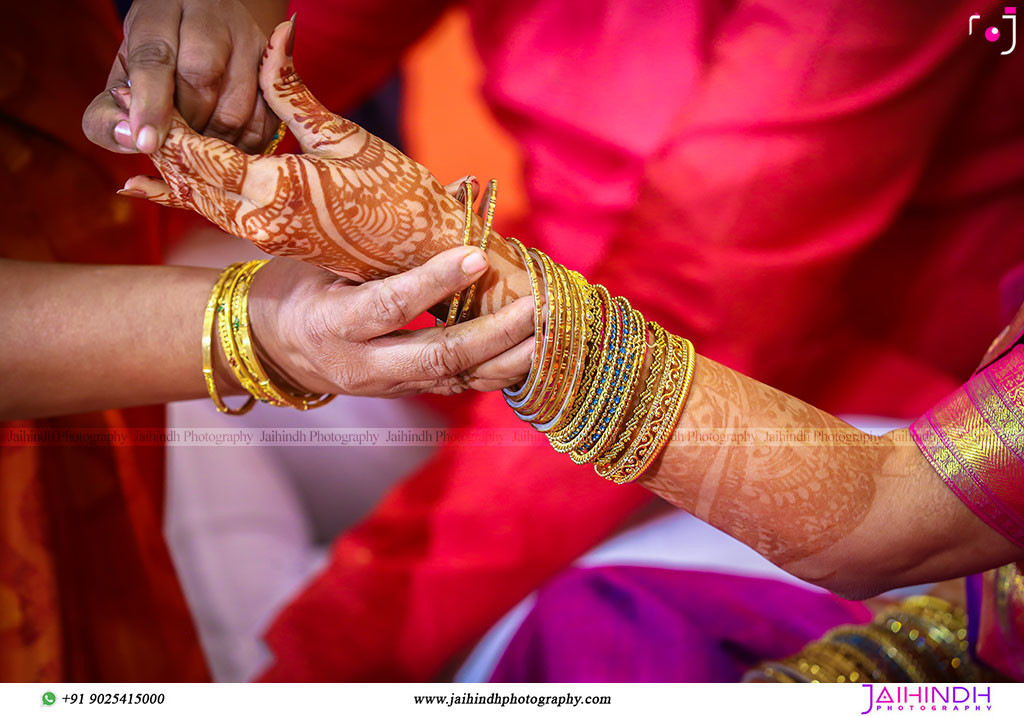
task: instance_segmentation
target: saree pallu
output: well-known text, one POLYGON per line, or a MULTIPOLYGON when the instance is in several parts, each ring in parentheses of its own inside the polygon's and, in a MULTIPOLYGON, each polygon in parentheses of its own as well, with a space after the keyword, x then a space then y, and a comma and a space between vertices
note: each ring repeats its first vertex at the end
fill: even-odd
MULTIPOLYGON (((162 445, 106 445, 102 440, 109 430, 160 429, 165 425, 162 406, 0 424, 0 681, 192 681, 208 679, 205 664, 162 534, 164 451, 162 445), (97 441, 75 444, 83 429, 97 433, 97 441), (32 431, 49 430, 53 443, 34 440, 32 431)), ((95 94, 102 89, 120 40, 119 22, 111 2, 41 0, 5 7, 10 30, 0 43, 0 190, 4 203, 0 256, 7 259, 116 264, 157 263, 163 239, 153 208, 114 196, 126 176, 147 170, 148 162, 109 153, 89 143, 81 133, 81 115, 95 94)))
MULTIPOLYGON (((1024 306, 1016 317, 991 346, 979 369, 968 382, 919 418, 911 427, 912 437, 943 481, 972 512, 997 532, 1024 551, 1024 342, 1024 306)), ((967 592, 971 641, 976 657, 1003 674, 1019 681, 1024 680, 1024 573, 1019 562, 968 578, 967 592)))
MULTIPOLYGON (((496 225, 630 300, 649 318, 694 341, 701 353, 830 411, 908 417, 919 415, 967 376, 1000 324, 996 286, 1006 268, 1023 260, 1024 107, 1006 99, 1024 71, 1024 51, 1002 58, 991 44, 966 37, 966 17, 1002 11, 998 3, 779 0, 684 2, 597 0, 582 14, 572 1, 466 3, 483 68, 482 93, 496 116, 523 148, 530 215, 523 226, 496 225)), ((267 680, 420 680, 449 667, 511 606, 624 523, 650 496, 639 488, 617 489, 541 445, 443 446, 433 461, 390 494, 367 520, 338 539, 326 569, 282 611, 266 636, 276 659, 267 680)), ((386 75, 406 47, 449 3, 417 3, 413 9, 387 0, 296 0, 300 24, 295 63, 322 100, 340 109, 365 87, 346 84, 335 69, 343 65, 354 83, 386 75)), ((502 435, 522 427, 498 395, 472 397, 453 424, 502 435)), ((487 167, 466 167, 485 178, 487 167)))

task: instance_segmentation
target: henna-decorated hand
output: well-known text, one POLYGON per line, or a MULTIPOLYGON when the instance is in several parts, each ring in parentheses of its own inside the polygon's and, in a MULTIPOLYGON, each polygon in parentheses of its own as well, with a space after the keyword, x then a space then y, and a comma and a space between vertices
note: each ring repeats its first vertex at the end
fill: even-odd
POLYGON ((522 299, 493 314, 448 328, 399 332, 411 319, 479 277, 487 267, 486 256, 477 249, 459 247, 442 253, 422 266, 383 280, 356 285, 309 264, 285 259, 273 259, 255 275, 249 298, 251 324, 260 355, 269 369, 290 384, 312 392, 387 397, 425 392, 452 394, 469 388, 485 391, 506 387, 524 378, 533 341, 524 341, 533 333, 531 300, 522 299))
MULTIPOLYGON (((123 191, 170 206, 190 208, 202 214, 229 233, 248 238, 269 254, 299 258, 323 266, 352 281, 377 279, 417 266, 441 251, 462 243, 462 207, 424 167, 353 123, 331 113, 319 104, 295 73, 290 54, 293 24, 282 22, 271 36, 260 71, 260 84, 269 107, 286 122, 306 154, 263 157, 248 156, 227 143, 198 135, 179 119, 174 122, 165 145, 151 156, 165 181, 144 177, 130 178, 123 191)), ((478 242, 482 223, 474 222, 475 238, 478 242)))
POLYGON ((161 146, 170 128, 175 104, 186 122, 201 133, 236 143, 244 150, 258 152, 269 142, 280 122, 268 110, 258 91, 257 71, 270 29, 285 16, 287 0, 135 0, 124 22, 124 39, 112 66, 106 89, 93 100, 83 118, 83 130, 93 142, 112 151, 153 153, 161 146), (123 101, 130 85, 135 101, 130 110, 123 101))

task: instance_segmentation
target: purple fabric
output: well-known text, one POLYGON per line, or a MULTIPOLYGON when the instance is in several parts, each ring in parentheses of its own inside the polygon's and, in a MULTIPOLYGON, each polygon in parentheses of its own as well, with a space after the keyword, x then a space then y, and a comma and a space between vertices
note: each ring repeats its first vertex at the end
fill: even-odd
POLYGON ((713 573, 630 566, 569 569, 539 591, 537 603, 512 640, 492 676, 492 682, 736 682, 748 668, 765 659, 789 656, 836 625, 869 621, 872 615, 863 605, 777 581, 713 573))
POLYGON ((967 576, 965 585, 968 620, 968 640, 972 656, 978 657, 977 652, 984 586, 983 573, 967 576))

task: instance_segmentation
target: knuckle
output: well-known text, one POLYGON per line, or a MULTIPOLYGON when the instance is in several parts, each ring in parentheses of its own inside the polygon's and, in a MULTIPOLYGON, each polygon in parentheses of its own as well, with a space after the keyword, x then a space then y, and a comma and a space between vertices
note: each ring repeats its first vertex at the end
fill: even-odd
POLYGON ((245 131, 250 131, 252 111, 252 101, 254 94, 247 96, 226 87, 212 116, 207 125, 207 130, 227 135, 240 135, 245 131))
POLYGON ((428 375, 437 380, 447 380, 459 373, 463 364, 461 360, 461 350, 457 343, 445 338, 440 338, 428 344, 424 350, 423 358, 423 367, 428 375))
POLYGON ((229 114, 223 112, 219 112, 210 118, 205 128, 205 135, 221 138, 233 138, 240 133, 245 120, 244 118, 236 119, 229 114))
POLYGON ((196 90, 215 90, 219 88, 223 79, 223 69, 211 64, 203 59, 188 56, 180 58, 176 72, 178 80, 196 90))
POLYGON ((163 67, 174 67, 176 60, 176 54, 174 48, 164 39, 157 37, 151 37, 139 42, 131 48, 127 56, 128 65, 144 68, 163 67))
POLYGON ((410 310, 407 298, 404 293, 396 290, 393 283, 389 278, 377 283, 374 299, 375 308, 381 320, 385 322, 394 324, 401 323, 406 323, 412 318, 409 314, 410 310))

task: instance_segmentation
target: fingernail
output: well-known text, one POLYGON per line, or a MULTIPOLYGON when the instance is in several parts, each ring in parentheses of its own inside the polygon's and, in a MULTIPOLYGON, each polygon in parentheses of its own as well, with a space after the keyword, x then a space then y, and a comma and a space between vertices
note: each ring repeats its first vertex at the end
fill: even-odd
POLYGON ((139 198, 147 198, 148 196, 146 193, 140 190, 132 188, 123 188, 116 191, 116 195, 139 198))
POLYGON ((292 57, 295 38, 295 25, 297 14, 297 12, 292 15, 290 22, 290 26, 288 35, 285 46, 285 52, 287 57, 292 57))
POLYGON ((134 148, 134 144, 132 140, 130 124, 127 120, 122 120, 115 125, 113 132, 115 140, 118 145, 127 148, 134 148))
POLYGON ((488 265, 487 258, 484 252, 475 248, 474 250, 465 257, 461 263, 461 267, 464 273, 468 275, 474 275, 479 273, 485 269, 488 265))
POLYGON ((127 111, 130 106, 130 89, 125 86, 118 86, 110 89, 110 93, 119 107, 123 110, 127 111))
POLYGON ((139 132, 136 141, 136 145, 139 151, 148 154, 155 152, 158 148, 157 135, 156 129, 149 125, 145 125, 139 132))

